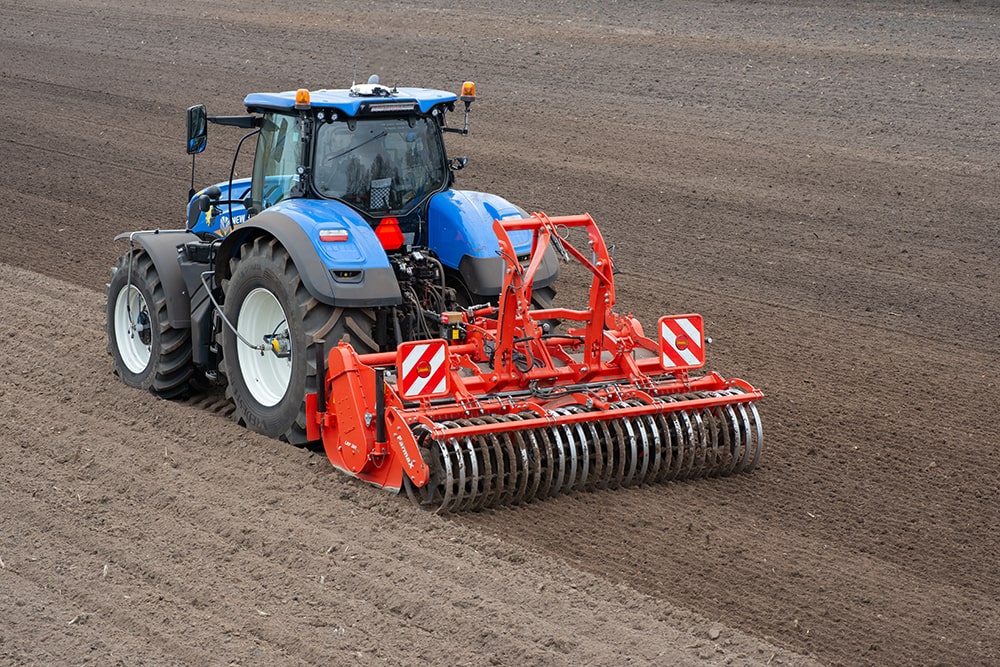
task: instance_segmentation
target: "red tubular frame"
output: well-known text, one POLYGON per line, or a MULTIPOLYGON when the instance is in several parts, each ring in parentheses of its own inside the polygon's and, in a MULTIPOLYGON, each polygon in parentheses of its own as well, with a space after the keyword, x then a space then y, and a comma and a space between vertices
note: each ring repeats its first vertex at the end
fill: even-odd
POLYGON ((590 215, 551 217, 535 212, 530 218, 493 222, 502 256, 506 261, 503 289, 497 306, 463 313, 466 341, 449 345, 447 359, 451 397, 402 402, 391 378, 384 384, 387 443, 375 443, 375 368, 400 364, 396 351, 358 356, 350 346, 342 343, 329 352, 326 377, 327 411, 318 412, 315 400, 306 401, 311 435, 321 435, 330 461, 338 468, 386 488, 399 489, 405 473, 417 487, 427 483, 430 471, 422 458, 412 428, 420 423, 436 439, 477 436, 504 431, 540 428, 745 403, 761 398, 763 393, 740 379, 727 380, 714 372, 692 379, 686 370, 667 374, 660 365, 658 343, 644 336, 641 325, 632 316, 615 314, 614 265, 602 236, 590 215), (593 276, 586 310, 558 308, 531 311, 532 281, 549 247, 582 264, 593 276), (526 265, 519 264, 508 231, 532 231, 532 252, 526 265), (442 422, 518 413, 523 418, 498 423, 445 427, 442 422), (572 244, 560 229, 585 228, 590 257, 572 244), (580 325, 567 327, 565 334, 545 335, 540 323, 551 318, 580 325), (570 405, 584 406, 587 411, 554 414, 553 410, 570 405), (655 399, 674 395, 670 402, 655 399))

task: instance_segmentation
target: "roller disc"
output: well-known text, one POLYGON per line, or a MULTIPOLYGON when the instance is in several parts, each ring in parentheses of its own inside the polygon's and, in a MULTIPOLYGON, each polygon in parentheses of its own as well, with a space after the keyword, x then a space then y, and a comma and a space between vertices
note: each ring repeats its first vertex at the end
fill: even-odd
POLYGON ((552 410, 552 422, 544 427, 526 428, 520 423, 539 416, 530 412, 472 418, 439 423, 445 435, 435 439, 424 426, 414 427, 418 445, 431 470, 429 483, 419 489, 406 481, 407 494, 423 509, 439 512, 477 511, 493 507, 525 503, 575 491, 636 486, 640 484, 750 472, 759 463, 763 439, 760 416, 753 402, 722 403, 695 408, 682 407, 691 400, 710 398, 730 399, 741 394, 737 389, 659 398, 663 411, 646 415, 616 416, 616 412, 646 405, 638 400, 615 403, 606 411, 588 410, 578 404, 552 410), (448 438, 448 428, 482 427, 483 433, 448 438), (594 418, 578 423, 558 422, 560 417, 590 414, 594 418))

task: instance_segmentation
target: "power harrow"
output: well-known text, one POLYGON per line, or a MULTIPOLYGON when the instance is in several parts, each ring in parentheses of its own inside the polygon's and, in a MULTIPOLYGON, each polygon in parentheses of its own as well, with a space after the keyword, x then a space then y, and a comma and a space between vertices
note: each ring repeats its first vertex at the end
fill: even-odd
POLYGON ((493 222, 505 264, 503 286, 497 302, 441 314, 441 338, 405 342, 394 351, 359 355, 345 339, 317 358, 321 378, 317 392, 306 395, 307 431, 310 439, 321 439, 332 465, 358 478, 397 492, 404 488, 415 503, 431 511, 458 512, 529 502, 558 494, 708 476, 723 476, 753 470, 762 454, 762 427, 756 404, 763 394, 742 379, 726 379, 713 371, 697 377, 690 372, 703 366, 706 343, 701 316, 692 314, 660 318, 655 340, 646 336, 635 317, 616 313, 612 256, 590 215, 551 217, 537 213, 525 218, 493 222), (555 308, 531 310, 532 281, 549 247, 581 264, 592 276, 588 305, 582 309, 555 308), (523 230, 532 232, 531 259, 518 258, 508 234, 523 230), (586 247, 579 248, 570 241, 574 229, 586 232, 586 247))

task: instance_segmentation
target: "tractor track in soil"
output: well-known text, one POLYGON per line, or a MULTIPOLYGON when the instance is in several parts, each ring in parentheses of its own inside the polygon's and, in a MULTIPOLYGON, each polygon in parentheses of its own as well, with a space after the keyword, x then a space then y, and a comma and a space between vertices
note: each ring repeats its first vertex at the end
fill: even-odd
MULTIPOLYGON (((0 0, 0 98, 8 116, 0 141, 0 230, 0 445, 0 663, 7 664, 648 664, 997 664, 1000 660, 1000 435, 1000 297, 997 83, 999 12, 989 3, 682 2, 548 3, 542 8, 495 0, 459 12, 432 0, 385 3, 274 2, 257 8, 234 2, 53 0, 41 8, 16 0, 0 0), (218 114, 237 113, 247 91, 347 85, 355 75, 378 71, 386 81, 451 89, 470 78, 480 87, 469 137, 451 139, 450 151, 472 158, 458 182, 554 215, 589 211, 618 251, 618 302, 649 326, 661 313, 702 312, 712 343, 708 366, 762 386, 766 453, 753 475, 570 496, 517 508, 444 518, 416 513, 406 501, 348 479, 331 468, 321 453, 273 442, 239 428, 217 395, 169 403, 126 388, 112 375, 103 334, 103 285, 123 244, 110 241, 121 231, 182 226, 190 165, 182 150, 183 108, 201 101, 218 114)), ((239 133, 216 128, 197 164, 199 185, 225 179, 239 133)), ((564 279, 560 299, 580 298, 586 286, 564 279)))

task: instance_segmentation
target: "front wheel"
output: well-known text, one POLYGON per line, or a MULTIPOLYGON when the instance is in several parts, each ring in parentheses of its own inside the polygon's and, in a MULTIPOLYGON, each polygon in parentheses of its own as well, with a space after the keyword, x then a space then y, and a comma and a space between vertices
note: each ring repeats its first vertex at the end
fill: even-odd
POLYGON ((166 305, 166 295, 158 272, 149 255, 144 250, 134 250, 120 258, 112 273, 107 292, 107 348, 112 357, 114 371, 126 385, 147 390, 165 398, 173 398, 186 392, 194 375, 190 328, 175 328, 170 325, 166 305))
POLYGON ((325 339, 335 346, 345 334, 351 334, 350 342, 359 354, 375 351, 371 337, 374 326, 374 316, 368 311, 338 308, 319 302, 308 292, 292 259, 276 239, 260 237, 241 248, 240 258, 231 259, 231 278, 223 283, 225 294, 224 313, 236 331, 224 325, 221 334, 223 357, 220 368, 228 380, 227 395, 235 404, 237 420, 251 430, 296 444, 306 444, 305 394, 317 392, 316 346, 325 339))

